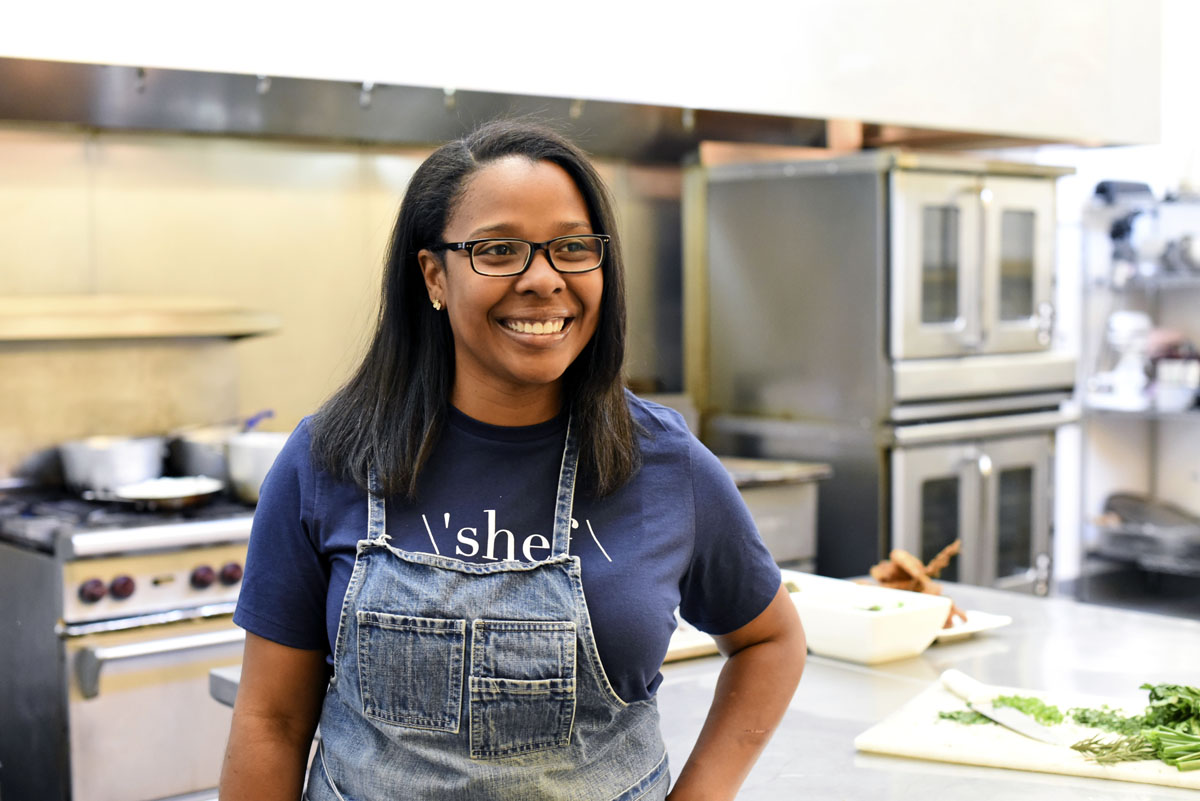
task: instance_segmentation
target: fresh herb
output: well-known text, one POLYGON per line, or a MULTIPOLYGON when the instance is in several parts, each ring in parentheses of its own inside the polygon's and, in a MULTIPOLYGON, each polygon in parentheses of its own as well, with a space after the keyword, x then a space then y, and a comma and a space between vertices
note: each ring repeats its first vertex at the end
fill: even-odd
POLYGON ((1158 759, 1183 771, 1200 770, 1200 736, 1184 733, 1162 726, 1158 726, 1133 735, 1121 737, 1114 740, 1104 740, 1099 736, 1074 744, 1072 748, 1100 764, 1111 764, 1127 761, 1158 759))
POLYGON ((1100 708, 1072 708, 1067 713, 1076 724, 1129 736, 1137 734, 1146 727, 1145 718, 1140 715, 1128 716, 1103 704, 1100 708))
POLYGON ((994 706, 1003 706, 1013 708, 1035 719, 1040 725, 1051 725, 1061 723, 1064 718, 1062 712, 1055 706, 1049 705, 1034 697, 1010 695, 1011 696, 997 696, 992 702, 994 706))
POLYGON ((974 725, 995 722, 975 710, 967 709, 969 710, 958 710, 946 712, 939 712, 939 719, 947 720, 966 725, 974 725))
POLYGON ((1200 735, 1200 689, 1193 687, 1169 684, 1152 685, 1148 683, 1141 685, 1140 689, 1148 690, 1150 702, 1144 714, 1147 727, 1155 727, 1162 726, 1188 733, 1200 735))
POLYGON ((1158 758, 1182 771, 1200 770, 1200 735, 1191 734, 1160 726, 1148 731, 1146 736, 1155 742, 1158 758))
MULTIPOLYGON (((1107 706, 1096 708, 1072 708, 1067 713, 1076 724, 1119 734, 1113 739, 1099 734, 1071 745, 1073 749, 1100 764, 1157 759, 1182 771, 1200 770, 1200 688, 1170 684, 1143 684, 1140 689, 1149 690, 1149 704, 1142 715, 1127 716, 1107 706)), ((1061 723, 1065 716, 1056 708, 1034 697, 1012 695, 994 698, 993 705, 1016 708, 1046 726, 1061 723)), ((969 725, 993 722, 973 709, 939 713, 939 718, 969 725)))
POLYGON ((1074 744, 1071 748, 1100 764, 1113 764, 1119 762, 1155 759, 1157 755, 1154 744, 1147 738, 1138 733, 1113 740, 1104 740, 1101 734, 1074 744))
POLYGON ((1074 744, 1073 749, 1102 764, 1141 759, 1156 758, 1183 771, 1200 770, 1200 689, 1174 684, 1143 684, 1140 689, 1149 690, 1149 704, 1142 715, 1125 717, 1106 707, 1097 710, 1073 709, 1071 713, 1076 722, 1110 730, 1125 735, 1113 740, 1102 740, 1096 737, 1074 744))

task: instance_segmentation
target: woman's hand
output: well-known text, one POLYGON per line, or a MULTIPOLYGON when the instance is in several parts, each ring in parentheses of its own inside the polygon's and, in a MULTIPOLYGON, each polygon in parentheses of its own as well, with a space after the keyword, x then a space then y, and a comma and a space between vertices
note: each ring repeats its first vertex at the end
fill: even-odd
POLYGON ((669 801, 727 801, 733 798, 785 712, 800 679, 806 657, 806 643, 800 620, 786 589, 782 586, 764 611, 748 624, 728 634, 715 638, 721 651, 729 658, 721 671, 709 713, 692 751, 668 797, 669 801))
POLYGON ((301 797, 307 761, 320 713, 328 672, 324 652, 294 649, 247 633, 240 681, 235 704, 231 731, 223 765, 219 793, 222 801, 266 801, 277 799, 295 801, 301 797))

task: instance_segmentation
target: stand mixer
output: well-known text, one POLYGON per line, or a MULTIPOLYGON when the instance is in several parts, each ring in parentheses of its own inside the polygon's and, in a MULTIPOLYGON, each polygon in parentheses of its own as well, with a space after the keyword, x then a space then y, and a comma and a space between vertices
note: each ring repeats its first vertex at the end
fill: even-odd
POLYGON ((1149 336, 1153 326, 1150 316, 1143 312, 1132 310, 1118 310, 1111 313, 1107 321, 1105 341, 1110 363, 1116 361, 1110 370, 1098 372, 1089 380, 1088 404, 1098 407, 1127 410, 1141 410, 1149 407, 1147 391, 1149 381, 1147 368, 1149 336))

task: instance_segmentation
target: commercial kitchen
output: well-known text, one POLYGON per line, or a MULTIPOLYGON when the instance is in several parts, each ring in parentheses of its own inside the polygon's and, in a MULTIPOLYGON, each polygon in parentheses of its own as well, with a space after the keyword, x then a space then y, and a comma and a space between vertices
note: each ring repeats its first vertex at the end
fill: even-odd
MULTIPOLYGON (((1200 687, 1200 160, 1187 31, 1200 26, 1200 11, 1184 0, 1091 4, 975 3, 970 10, 939 0, 913 15, 872 0, 867 26, 846 6, 803 1, 787 12, 788 48, 762 48, 762 20, 640 18, 730 43, 721 66, 681 35, 650 49, 619 12, 593 32, 647 58, 641 81, 618 70, 427 67, 418 43, 390 74, 359 45, 316 53, 282 42, 273 56, 236 35, 227 51, 152 48, 132 32, 86 41, 0 33, 0 518, 0 800, 203 801, 214 799, 245 635, 232 621, 260 481, 289 431, 347 377, 365 345, 390 224, 409 176, 433 146, 495 116, 531 114, 560 126, 593 155, 616 200, 629 277, 628 386, 677 410, 730 471, 791 588, 810 640, 801 688, 738 798, 1194 798, 1200 775, 1153 760, 1106 765, 1002 727, 940 721, 937 712, 968 709, 942 679, 957 670, 998 693, 1036 697, 1061 708, 1110 706, 1134 715, 1148 703, 1143 684, 1200 687), (948 547, 956 550, 936 576, 911 575, 913 592, 880 587, 895 549, 927 565, 948 547), (887 29, 941 46, 947 57, 932 64, 887 29), (971 81, 945 75, 956 58, 971 81), (669 62, 672 79, 644 79, 669 62)), ((712 639, 680 622, 657 693, 671 764, 679 770, 698 732, 722 663, 712 639)))

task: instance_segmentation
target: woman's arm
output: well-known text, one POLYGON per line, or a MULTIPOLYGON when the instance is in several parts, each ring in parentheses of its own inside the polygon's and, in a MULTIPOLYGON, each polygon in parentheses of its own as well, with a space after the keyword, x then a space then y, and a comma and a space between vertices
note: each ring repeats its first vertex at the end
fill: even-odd
POLYGON ((721 671, 710 710, 696 743, 669 796, 670 801, 728 801, 733 798, 785 712, 799 681, 805 661, 806 643, 800 620, 786 589, 781 586, 771 604, 751 622, 728 634, 715 638, 722 653, 729 657, 721 671))
POLYGON ((320 713, 328 672, 324 652, 296 649, 247 633, 240 681, 235 703, 231 730, 223 765, 219 793, 222 801, 297 801, 301 796, 308 756, 320 713))

